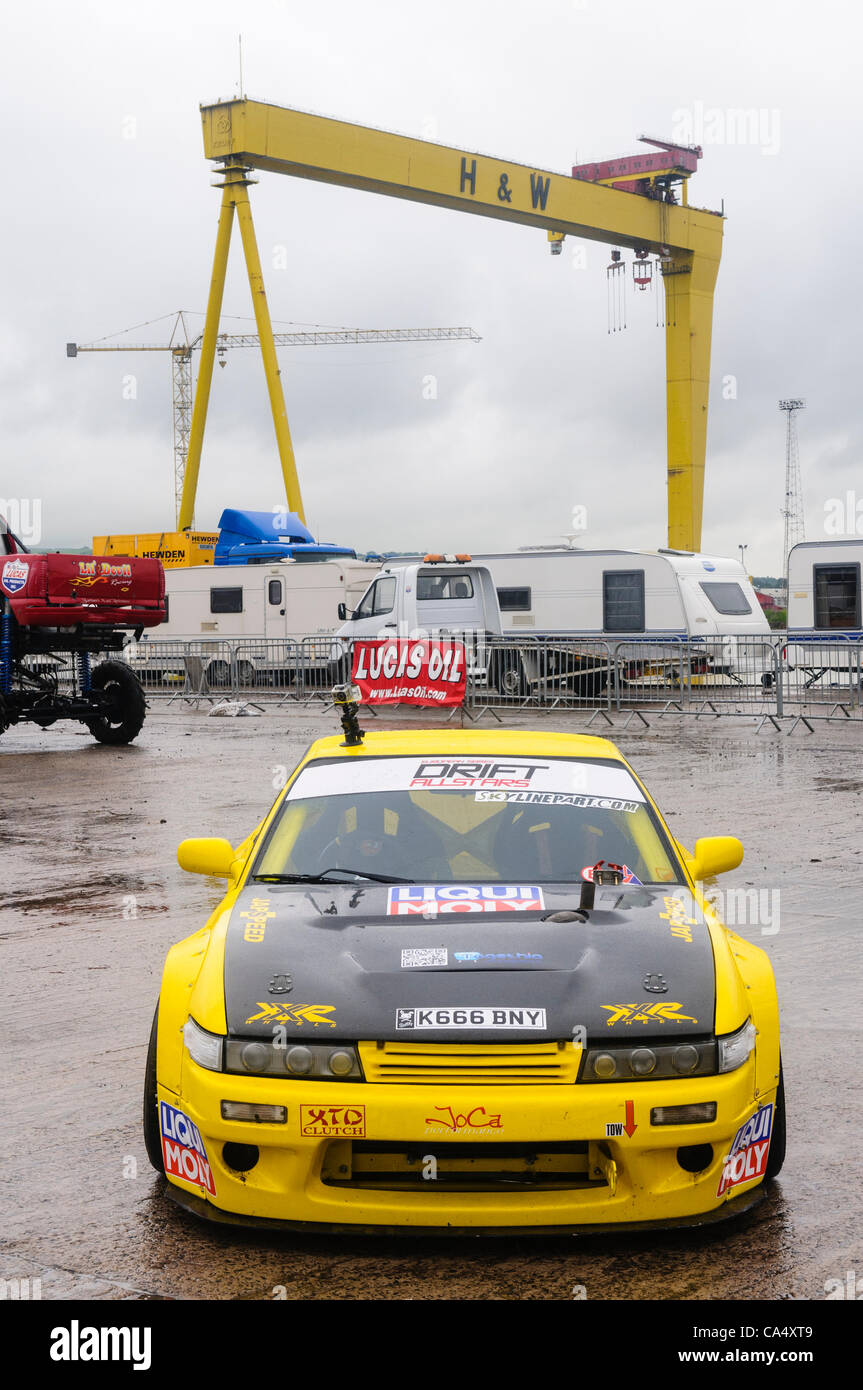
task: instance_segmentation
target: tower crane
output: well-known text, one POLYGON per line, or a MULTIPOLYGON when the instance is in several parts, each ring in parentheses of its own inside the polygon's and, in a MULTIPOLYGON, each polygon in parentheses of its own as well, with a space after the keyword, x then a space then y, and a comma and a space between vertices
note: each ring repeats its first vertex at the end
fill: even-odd
MULTIPOLYGON (((189 311, 178 310, 173 316, 173 326, 167 343, 117 343, 110 340, 120 335, 114 334, 87 344, 66 343, 67 357, 72 358, 83 352, 167 352, 171 353, 172 375, 175 521, 179 530, 179 517, 185 479, 192 417, 193 391, 192 353, 201 346, 203 331, 192 337, 186 321, 189 311)), ((277 347, 365 344, 369 343, 461 340, 480 341, 480 335, 468 327, 356 329, 319 327, 311 331, 278 332, 273 334, 273 343, 277 347)), ((248 333, 220 333, 216 339, 216 352, 221 366, 225 366, 225 354, 230 349, 260 346, 260 336, 248 333)))

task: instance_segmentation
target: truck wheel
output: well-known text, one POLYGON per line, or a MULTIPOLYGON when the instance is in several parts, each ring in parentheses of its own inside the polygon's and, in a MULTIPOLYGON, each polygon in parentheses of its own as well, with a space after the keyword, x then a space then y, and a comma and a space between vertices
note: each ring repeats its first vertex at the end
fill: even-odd
POLYGON ((520 655, 516 652, 505 652, 497 653, 495 658, 494 673, 494 684, 501 695, 507 697, 523 697, 529 693, 529 684, 520 655))
POLYGON ((767 1165, 765 1172, 765 1180, 769 1180, 777 1176, 783 1166, 786 1150, 786 1127, 784 1081, 781 1060, 780 1056, 780 1069, 774 1115, 771 1141, 767 1165))
POLYGON ((207 667, 206 672, 207 682, 211 688, 228 688, 231 684, 231 668, 229 663, 220 659, 211 661, 207 667))
POLYGON ((255 666, 249 660, 240 660, 237 664, 237 678, 239 686, 244 687, 254 686, 257 681, 257 674, 255 666))
POLYGON ((109 699, 108 709, 97 717, 84 721, 95 739, 106 745, 121 745, 130 743, 142 729, 146 712, 146 702, 143 689, 133 672, 121 663, 108 661, 94 667, 91 678, 91 688, 105 693, 109 699))
POLYGON ((146 1062, 143 1099, 143 1127, 145 1147, 149 1161, 158 1172, 164 1173, 164 1165, 158 1116, 157 1077, 156 1063, 157 1049, 158 1011, 157 1005, 152 1025, 146 1062))

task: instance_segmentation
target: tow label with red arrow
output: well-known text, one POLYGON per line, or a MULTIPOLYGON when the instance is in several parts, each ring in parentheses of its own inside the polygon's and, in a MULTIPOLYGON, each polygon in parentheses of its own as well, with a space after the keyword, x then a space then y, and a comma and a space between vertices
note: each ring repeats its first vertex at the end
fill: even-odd
POLYGON ((631 1138, 637 1128, 634 1116, 634 1101, 628 1100, 625 1103, 625 1122, 607 1122, 606 1127, 606 1137, 621 1137, 624 1133, 631 1138))

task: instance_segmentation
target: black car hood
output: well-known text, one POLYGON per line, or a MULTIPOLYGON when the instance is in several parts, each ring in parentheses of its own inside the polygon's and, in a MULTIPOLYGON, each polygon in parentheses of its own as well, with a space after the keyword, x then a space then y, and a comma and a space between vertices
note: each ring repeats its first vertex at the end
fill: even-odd
POLYGON ((711 1035, 714 1026, 715 978, 712 944, 700 910, 675 886, 599 888, 587 921, 553 922, 548 915, 578 907, 577 889, 545 886, 543 910, 472 913, 401 917, 388 916, 388 887, 364 884, 287 886, 263 883, 245 888, 232 911, 225 944, 225 999, 229 1034, 271 1038, 276 1027, 292 1038, 321 1041, 378 1040, 467 1042, 566 1039, 582 1027, 593 1042, 614 1037, 668 1039, 711 1035))

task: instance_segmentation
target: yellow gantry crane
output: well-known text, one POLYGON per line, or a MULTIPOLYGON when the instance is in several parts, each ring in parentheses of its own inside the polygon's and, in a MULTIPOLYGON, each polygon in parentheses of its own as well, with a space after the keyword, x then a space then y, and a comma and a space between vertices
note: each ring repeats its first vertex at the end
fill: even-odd
MULTIPOLYGON (((167 344, 112 342, 117 335, 110 335, 88 344, 66 343, 67 358, 75 358, 80 352, 129 352, 162 351, 171 353, 174 442, 174 476, 175 518, 178 530, 189 529, 194 518, 190 515, 187 527, 180 527, 180 512, 184 487, 192 421, 193 384, 192 379, 192 353, 201 345, 203 333, 191 336, 186 321, 187 311, 179 310, 173 316, 173 325, 167 344)), ((342 345, 398 342, 467 340, 480 341, 480 336, 470 327, 364 329, 330 328, 319 327, 311 331, 278 332, 272 335, 274 347, 342 345)), ((260 346, 260 337, 255 334, 220 333, 217 337, 216 351, 221 365, 225 366, 225 354, 228 349, 260 346)), ((194 513, 194 493, 190 504, 194 513)))
POLYGON ((659 152, 574 169, 572 176, 261 102, 239 99, 201 107, 205 157, 220 163, 222 199, 179 521, 181 530, 191 525, 206 410, 218 341, 218 329, 234 210, 239 222, 278 445, 289 504, 303 514, 248 194, 253 169, 274 172, 349 187, 546 230, 554 251, 567 234, 659 256, 665 291, 668 517, 668 543, 673 549, 698 550, 701 538, 713 295, 722 247, 722 214, 688 206, 686 187, 701 150, 648 140, 659 152), (672 201, 679 184, 682 202, 672 201))

